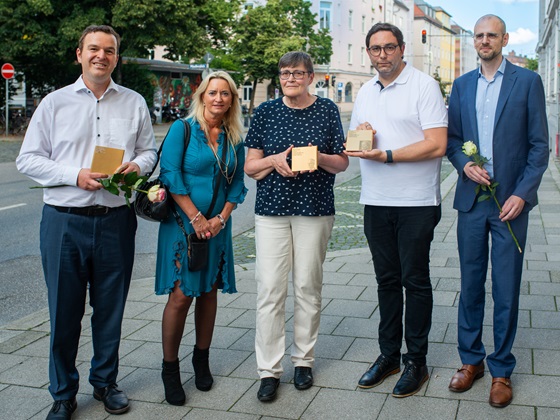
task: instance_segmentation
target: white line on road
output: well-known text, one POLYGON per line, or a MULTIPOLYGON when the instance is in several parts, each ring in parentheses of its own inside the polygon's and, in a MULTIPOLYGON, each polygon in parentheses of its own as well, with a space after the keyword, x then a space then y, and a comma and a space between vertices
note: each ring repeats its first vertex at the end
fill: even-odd
POLYGON ((23 206, 28 205, 25 203, 21 203, 13 205, 4 207, 0 207, 0 211, 6 210, 23 206))

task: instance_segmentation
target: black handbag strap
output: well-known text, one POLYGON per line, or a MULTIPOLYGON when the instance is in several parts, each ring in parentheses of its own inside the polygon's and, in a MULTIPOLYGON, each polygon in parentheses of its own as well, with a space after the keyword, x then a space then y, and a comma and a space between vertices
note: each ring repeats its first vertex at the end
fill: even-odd
MULTIPOLYGON (((155 163, 153 166, 152 170, 148 173, 146 175, 149 179, 155 171, 158 165, 163 146, 169 134, 170 130, 168 130, 158 150, 157 154, 157 158, 155 163)), ((190 126, 185 119, 180 119, 183 123, 184 133, 184 148, 185 154, 190 140, 190 126)))

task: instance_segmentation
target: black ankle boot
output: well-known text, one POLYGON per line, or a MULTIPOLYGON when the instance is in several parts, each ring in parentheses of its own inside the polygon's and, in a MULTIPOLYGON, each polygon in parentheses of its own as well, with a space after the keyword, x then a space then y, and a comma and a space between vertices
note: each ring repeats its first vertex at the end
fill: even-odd
POLYGON ((165 391, 165 399, 170 404, 179 406, 185 404, 186 396, 182 384, 180 376, 179 363, 178 359, 173 362, 167 362, 163 359, 162 368, 162 375, 161 373, 165 391))
POLYGON ((203 391, 208 391, 212 388, 213 380, 209 367, 209 349, 201 350, 195 344, 193 354, 192 361, 195 374, 195 384, 198 390, 203 391))

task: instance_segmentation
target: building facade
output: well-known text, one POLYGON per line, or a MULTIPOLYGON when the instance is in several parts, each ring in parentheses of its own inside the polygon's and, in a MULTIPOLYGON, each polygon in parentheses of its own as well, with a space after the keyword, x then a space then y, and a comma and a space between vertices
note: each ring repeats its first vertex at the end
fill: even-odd
POLYGON ((455 33, 455 52, 454 75, 455 79, 464 74, 478 67, 479 63, 478 56, 474 47, 473 38, 473 33, 471 30, 467 30, 463 28, 456 23, 452 21, 452 28, 455 33))
MULTIPOLYGON (((366 50, 365 38, 370 28, 377 22, 387 22, 395 24, 402 30, 406 44, 405 60, 411 61, 413 56, 413 12, 414 0, 310 0, 312 12, 317 15, 318 29, 328 28, 333 41, 332 47, 333 51, 329 64, 315 65, 315 75, 314 86, 309 90, 313 94, 331 99, 339 106, 341 113, 350 113, 359 88, 375 74, 366 50)), ((257 85, 255 96, 255 105, 277 97, 281 94, 269 80, 257 85)), ((239 90, 244 105, 249 105, 252 86, 248 80, 239 90)), ((255 6, 264 4, 265 0, 246 1, 246 5, 255 6)))
POLYGON ((450 14, 440 7, 434 7, 423 1, 415 1, 414 18, 414 33, 421 37, 422 31, 426 31, 426 43, 419 42, 415 44, 414 57, 414 66, 418 69, 432 76, 438 75, 449 94, 451 85, 455 77, 455 33, 452 27, 450 14))
POLYGON ((542 78, 545 90, 549 131, 549 149, 559 157, 560 105, 560 90, 559 81, 560 59, 560 7, 559 0, 539 0, 539 41, 537 45, 536 51, 538 55, 539 73, 542 78))

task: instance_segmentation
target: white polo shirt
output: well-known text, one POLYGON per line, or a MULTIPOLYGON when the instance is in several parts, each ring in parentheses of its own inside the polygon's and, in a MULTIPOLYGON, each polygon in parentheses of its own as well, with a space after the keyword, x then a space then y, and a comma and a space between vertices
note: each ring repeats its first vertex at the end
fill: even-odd
MULTIPOLYGON (((350 125, 350 129, 355 129, 360 123, 369 122, 376 131, 374 147, 383 150, 393 150, 423 140, 424 136, 423 130, 447 126, 447 111, 437 80, 407 64, 399 76, 389 85, 382 88, 376 76, 360 88, 354 106, 350 125)), ((360 160, 362 184, 360 203, 366 205, 405 207, 439 205, 441 201, 440 180, 441 158, 415 162, 401 162, 389 164, 364 159, 360 160)))

